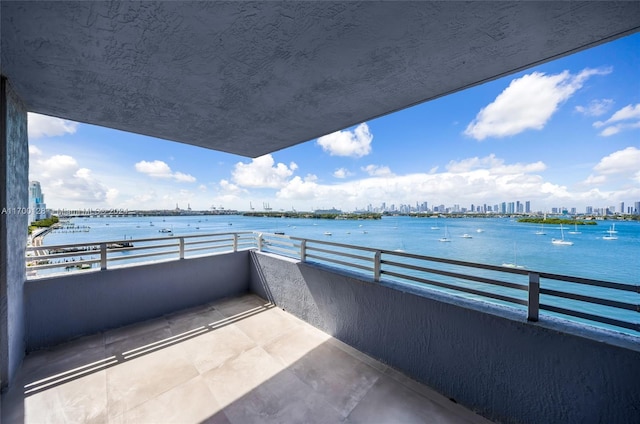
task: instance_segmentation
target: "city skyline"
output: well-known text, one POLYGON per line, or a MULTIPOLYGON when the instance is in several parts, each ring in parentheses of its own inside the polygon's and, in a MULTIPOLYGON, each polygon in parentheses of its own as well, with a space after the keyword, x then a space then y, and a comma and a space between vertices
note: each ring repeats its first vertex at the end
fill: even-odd
POLYGON ((173 209, 176 204, 189 205, 195 210, 218 208, 245 210, 268 203, 273 210, 361 209, 370 204, 411 204, 426 201, 434 205, 497 205, 508 199, 529 199, 533 210, 549 211, 553 208, 618 208, 621 202, 631 206, 640 199, 640 98, 640 33, 420 105, 353 126, 262 157, 253 159, 99 127, 29 113, 30 180, 40 180, 50 208, 94 208, 173 209))

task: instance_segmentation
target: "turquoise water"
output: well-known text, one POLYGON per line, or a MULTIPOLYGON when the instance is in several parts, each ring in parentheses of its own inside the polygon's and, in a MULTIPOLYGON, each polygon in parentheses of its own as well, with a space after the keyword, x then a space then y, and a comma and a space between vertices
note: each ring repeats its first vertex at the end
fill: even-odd
MULTIPOLYGON (((498 265, 515 262, 526 269, 636 285, 640 285, 640 223, 615 221, 618 240, 603 240, 613 221, 600 221, 594 226, 577 226, 578 234, 568 234, 574 227, 564 228, 565 239, 574 242, 572 246, 552 245, 551 238, 560 238, 560 227, 556 225, 544 225, 545 235, 536 235, 540 225, 520 223, 507 218, 453 218, 443 219, 396 217, 385 217, 380 220, 322 220, 283 218, 265 218, 234 216, 184 216, 180 217, 112 218, 72 219, 75 225, 91 227, 88 232, 68 232, 56 231, 45 237, 45 245, 160 237, 165 236, 158 230, 169 227, 175 236, 197 234, 238 231, 283 232, 287 235, 405 252, 485 264, 498 265), (445 227, 451 242, 446 243, 437 241, 445 234, 445 227), (466 233, 472 238, 461 238, 466 233)), ((582 294, 603 296, 636 304, 640 303, 639 294, 558 282, 545 285, 550 288, 558 288, 582 294)), ((599 313, 633 322, 639 322, 638 312, 615 310, 597 305, 581 304, 578 310, 599 313)), ((551 304, 565 305, 571 302, 556 298, 551 304)), ((509 289, 498 289, 494 292, 509 294, 509 289)), ((520 298, 527 295, 523 292, 517 292, 520 298)))
POLYGON ((528 269, 640 285, 640 223, 615 221, 618 240, 603 240, 612 222, 603 220, 594 226, 578 226, 579 235, 567 234, 572 228, 565 228, 565 239, 573 241, 574 246, 558 246, 551 243, 552 238, 560 238, 560 227, 556 225, 545 225, 546 235, 535 235, 540 225, 519 223, 506 218, 438 219, 399 217, 387 217, 376 221, 290 219, 231 216, 182 217, 157 218, 92 218, 71 220, 75 225, 91 227, 88 232, 67 233, 55 231, 44 238, 45 245, 158 237, 162 237, 161 228, 171 228, 175 236, 204 233, 242 231, 284 232, 288 235, 386 249, 494 265, 516 262, 528 269), (445 233, 445 226, 451 239, 450 243, 437 242, 445 233), (471 239, 460 238, 465 233, 472 235, 471 239), (324 235, 328 230, 332 236, 324 235))

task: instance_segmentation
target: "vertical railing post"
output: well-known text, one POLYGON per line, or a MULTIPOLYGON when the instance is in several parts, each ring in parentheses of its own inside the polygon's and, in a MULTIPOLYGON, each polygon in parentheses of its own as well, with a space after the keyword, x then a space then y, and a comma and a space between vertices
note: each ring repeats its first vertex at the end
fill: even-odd
POLYGON ((262 233, 259 233, 257 239, 257 243, 258 251, 262 251, 263 243, 263 237, 262 233))
POLYGON ((300 258, 301 262, 306 262, 306 244, 307 240, 305 239, 306 240, 302 240, 300 246, 300 258))
POLYGON ((179 258, 180 260, 184 259, 185 248, 184 239, 185 238, 181 237, 179 239, 179 258))
POLYGON ((238 235, 239 234, 235 233, 233 235, 233 252, 237 252, 238 246, 238 235))
POLYGON ((101 270, 106 270, 107 268, 107 247, 106 243, 101 243, 100 246, 100 262, 101 270))
POLYGON ((538 321, 539 315, 539 299, 540 289, 539 274, 534 272, 529 272, 528 304, 528 312, 527 321, 538 321))
POLYGON ((381 273, 381 251, 376 251, 374 257, 374 279, 375 283, 380 281, 381 273))

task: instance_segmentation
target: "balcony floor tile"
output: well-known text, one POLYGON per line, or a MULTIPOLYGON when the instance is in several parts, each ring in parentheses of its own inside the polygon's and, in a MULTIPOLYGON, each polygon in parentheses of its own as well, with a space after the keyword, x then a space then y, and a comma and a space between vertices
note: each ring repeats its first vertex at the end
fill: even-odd
POLYGON ((489 422, 419 383, 320 331, 254 295, 248 295, 205 305, 137 324, 86 337, 46 350, 30 353, 10 390, 2 395, 2 423, 197 423, 230 424, 300 422, 309 423, 374 423, 421 422, 446 423, 485 423, 489 422))

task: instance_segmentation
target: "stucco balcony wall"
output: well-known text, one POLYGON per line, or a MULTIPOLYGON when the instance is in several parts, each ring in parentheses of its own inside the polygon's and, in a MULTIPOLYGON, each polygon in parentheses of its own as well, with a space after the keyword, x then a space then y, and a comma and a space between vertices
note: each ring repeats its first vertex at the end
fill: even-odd
POLYGON ((74 338, 142 321, 225 297, 234 296, 247 292, 249 287, 249 255, 248 250, 225 254, 112 269, 98 272, 82 272, 54 277, 30 280, 25 283, 26 337, 27 351, 55 345, 74 338))
POLYGON ((507 423, 637 423, 640 416, 640 348, 636 340, 551 319, 543 319, 538 323, 528 323, 523 312, 484 304, 426 290, 414 290, 387 282, 375 283, 362 276, 267 253, 251 252, 251 291, 265 298, 330 335, 407 374, 489 419, 507 423))

